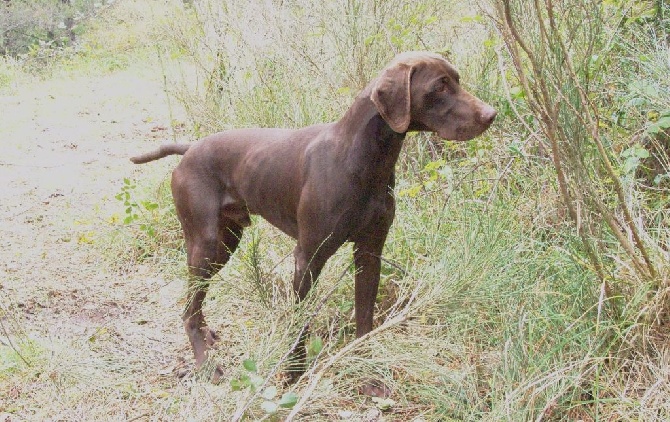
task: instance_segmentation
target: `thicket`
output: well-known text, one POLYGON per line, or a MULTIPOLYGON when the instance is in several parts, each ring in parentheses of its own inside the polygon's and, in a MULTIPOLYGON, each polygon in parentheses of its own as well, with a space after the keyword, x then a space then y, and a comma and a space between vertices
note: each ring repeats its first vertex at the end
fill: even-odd
POLYGON ((94 14, 105 4, 111 4, 114 0, 3 0, 0 4, 0 55, 16 57, 41 48, 56 48, 72 45, 81 31, 81 23, 94 14))

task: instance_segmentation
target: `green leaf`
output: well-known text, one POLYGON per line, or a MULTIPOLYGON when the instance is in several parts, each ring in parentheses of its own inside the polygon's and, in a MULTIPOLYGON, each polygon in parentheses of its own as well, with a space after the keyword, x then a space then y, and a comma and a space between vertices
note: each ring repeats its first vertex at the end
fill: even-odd
POLYGON ((323 348, 323 342, 322 338, 318 336, 314 336, 311 340, 308 345, 309 354, 312 356, 318 355, 322 350, 323 348))
POLYGON ((249 377, 247 375, 243 375, 238 379, 234 379, 230 381, 231 386, 234 392, 235 391, 240 391, 244 389, 249 387, 251 385, 249 377))
POLYGON ((670 129, 670 116, 663 116, 648 127, 646 131, 649 134, 656 135, 663 131, 670 129))
POLYGON ((249 378, 250 378, 250 382, 253 390, 257 390, 264 382, 264 378, 256 374, 252 374, 249 378))
POLYGON ((650 154, 648 150, 643 147, 639 145, 635 145, 621 152, 621 157, 628 158, 633 158, 644 159, 649 158, 650 154))
POLYGON ((344 86, 337 89, 337 94, 344 95, 350 95, 351 91, 351 88, 349 87, 344 86))
POLYGON ((511 155, 519 157, 524 157, 524 154, 521 145, 515 141, 510 144, 509 143, 508 150, 511 155))
POLYGON ((643 95, 644 97, 651 98, 657 98, 659 94, 657 86, 648 81, 644 80, 637 80, 630 83, 628 87, 630 92, 643 95))
POLYGON ((354 306, 354 302, 349 300, 343 300, 338 307, 338 308, 342 313, 346 313, 350 312, 353 308, 354 306))
POLYGON ((385 411, 390 409, 397 403, 393 400, 388 398, 384 399, 385 398, 372 397, 372 400, 375 404, 377 408, 383 411, 385 411))
POLYGON ((452 179, 453 175, 453 171, 452 167, 448 165, 444 165, 439 171, 438 169, 438 174, 444 179, 448 180, 452 179))
POLYGON ((431 161, 425 165, 424 170, 426 172, 431 172, 436 170, 440 168, 445 164, 445 160, 440 159, 440 160, 431 161))
POLYGON ((401 190, 398 195, 401 197, 408 196, 412 198, 416 197, 421 191, 423 187, 423 185, 419 184, 411 187, 407 189, 401 190))
POLYGON ((657 175, 654 179, 654 184, 658 186, 659 185, 665 180, 670 180, 670 173, 665 173, 667 174, 661 174, 657 175))
POLYGON ((294 393, 292 392, 286 392, 288 393, 284 393, 278 403, 280 407, 289 409, 294 407, 297 402, 299 397, 294 393))
POLYGON ((262 392, 261 396, 267 400, 272 400, 276 397, 277 393, 277 388, 274 386, 269 386, 262 392))
POLYGON ((512 98, 517 100, 522 99, 525 97, 525 93, 521 87, 520 86, 517 86, 510 88, 510 94, 512 98))
POLYGON ((460 21, 463 23, 484 23, 485 21, 484 17, 478 14, 476 15, 466 16, 461 18, 460 21))
POLYGON ((378 36, 376 35, 372 35, 365 38, 364 43, 365 46, 369 46, 373 44, 378 38, 378 36))
POLYGON ((637 157, 629 157, 624 161, 623 170, 624 174, 630 174, 634 172, 636 170, 640 163, 640 159, 637 157))
POLYGON ((264 401, 261 405, 261 409, 267 413, 272 414, 276 413, 278 409, 278 405, 276 403, 269 401, 264 401))
POLYGON ((151 211, 156 209, 160 206, 156 203, 155 203, 148 201, 146 201, 142 203, 146 210, 151 211))
POLYGON ((257 372, 257 366, 255 361, 251 359, 247 359, 243 361, 243 366, 247 371, 255 373, 257 372))

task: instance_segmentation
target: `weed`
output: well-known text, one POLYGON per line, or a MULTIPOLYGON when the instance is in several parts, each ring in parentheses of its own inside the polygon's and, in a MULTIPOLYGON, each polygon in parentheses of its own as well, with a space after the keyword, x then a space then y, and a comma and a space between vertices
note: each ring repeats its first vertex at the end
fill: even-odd
POLYGON ((236 379, 231 380, 231 386, 233 391, 239 391, 247 389, 254 393, 261 389, 259 398, 261 399, 260 409, 269 415, 273 415, 279 412, 280 409, 293 409, 299 398, 294 392, 286 392, 281 397, 277 397, 278 391, 276 387, 271 385, 264 387, 265 383, 265 379, 258 374, 256 361, 247 358, 243 363, 243 367, 245 371, 243 375, 236 379))
POLYGON ((158 203, 146 200, 138 201, 135 197, 136 182, 132 181, 128 178, 124 178, 123 182, 123 186, 120 193, 115 196, 117 200, 122 202, 125 208, 125 217, 122 223, 129 225, 139 222, 139 229, 145 233, 150 237, 155 237, 156 233, 154 222, 156 221, 155 212, 159 207, 158 203))

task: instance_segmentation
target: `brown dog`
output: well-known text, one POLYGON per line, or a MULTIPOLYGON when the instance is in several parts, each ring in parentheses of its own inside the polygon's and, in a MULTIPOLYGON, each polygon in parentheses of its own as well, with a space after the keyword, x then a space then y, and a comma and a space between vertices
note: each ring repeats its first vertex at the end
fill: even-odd
MULTIPOLYGON (((189 269, 193 277, 190 284, 191 299, 183 315, 185 329, 194 351, 197 368, 207 360, 207 348, 216 337, 206 324, 202 312, 202 304, 207 291, 206 283, 227 261, 238 245, 244 228, 250 224, 250 214, 259 214, 282 231, 297 240, 293 286, 299 300, 304 299, 328 258, 346 241, 354 242, 356 335, 360 337, 372 330, 374 306, 380 277, 380 259, 384 243, 394 216, 394 168, 407 131, 431 131, 446 139, 462 141, 478 136, 491 125, 496 115, 495 110, 460 87, 458 72, 439 55, 421 52, 399 54, 359 95, 343 117, 337 122, 298 129, 241 129, 217 133, 192 144, 171 144, 149 153, 130 159, 138 165, 173 154, 185 155, 172 175, 172 191, 177 212, 185 237, 189 269)), ((300 363, 305 361, 304 339, 294 355, 300 363)))

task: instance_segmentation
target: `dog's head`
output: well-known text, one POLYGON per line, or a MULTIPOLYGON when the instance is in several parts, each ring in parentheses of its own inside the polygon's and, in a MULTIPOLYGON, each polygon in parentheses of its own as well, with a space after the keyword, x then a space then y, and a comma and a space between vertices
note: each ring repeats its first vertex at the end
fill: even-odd
POLYGON ((425 52, 408 52, 400 54, 384 69, 373 87, 371 98, 382 117, 395 132, 400 133, 415 130, 422 130, 434 132, 444 139, 459 141, 469 140, 483 133, 492 123, 496 116, 496 110, 462 88, 459 83, 459 74, 451 64, 439 55, 425 52))

